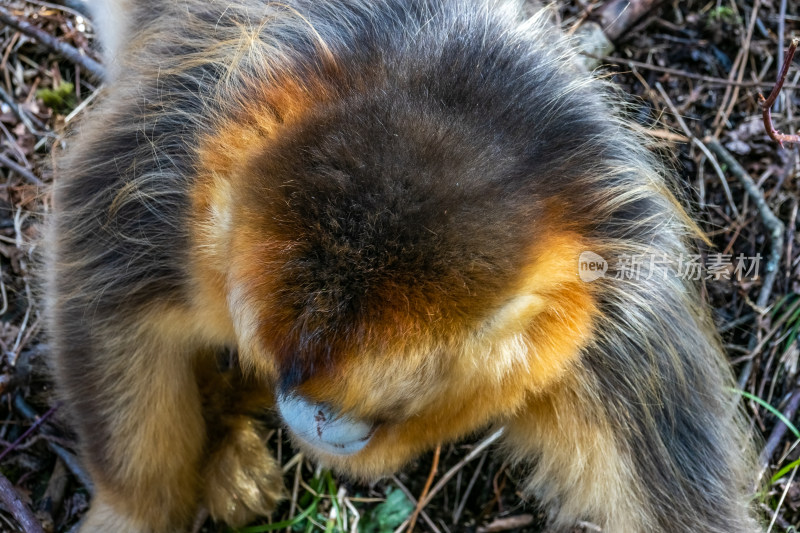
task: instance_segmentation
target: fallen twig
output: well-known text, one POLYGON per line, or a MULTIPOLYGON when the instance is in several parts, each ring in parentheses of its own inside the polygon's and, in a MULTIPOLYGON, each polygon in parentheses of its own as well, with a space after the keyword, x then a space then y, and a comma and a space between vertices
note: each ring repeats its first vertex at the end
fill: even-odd
MULTIPOLYGON (((54 442, 48 440, 47 443, 49 448, 63 461, 65 465, 71 472, 85 487, 91 495, 94 491, 94 486, 89 476, 80 464, 78 460, 73 454, 54 442)), ((34 410, 28 405, 20 394, 17 394, 14 399, 15 408, 25 417, 30 420, 36 420, 38 417, 34 410)))
MULTIPOLYGON (((290 464, 296 459, 297 459, 294 479, 291 500, 290 498, 290 507, 288 515, 290 519, 294 518, 298 499, 298 494, 302 472, 303 462, 303 453, 298 453, 283 468, 283 472, 287 472, 287 467, 291 468, 290 464)), ((291 533, 291 526, 287 526, 286 533, 291 533)))
MULTIPOLYGON (((414 496, 411 492, 395 474, 390 478, 406 496, 413 505, 415 505, 415 509, 419 505, 419 501, 414 496)), ((425 511, 420 508, 420 515, 433 533, 442 533, 425 511)), ((399 533, 406 530, 410 520, 406 520, 397 528, 396 533, 399 533)))
POLYGON ((776 321, 772 322, 772 327, 761 339, 757 344, 753 344, 748 350, 748 354, 733 362, 734 365, 738 362, 752 360, 767 344, 780 329, 783 325, 800 307, 800 299, 798 299, 787 309, 786 309, 776 321))
POLYGON ((68 8, 83 15, 83 16, 87 18, 91 18, 91 13, 89 9, 88 3, 83 0, 60 0, 59 2, 68 8))
POLYGON ((22 533, 44 533, 44 531, 32 512, 20 498, 14 486, 5 476, 0 473, 0 500, 22 528, 22 533))
MULTIPOLYGON (((424 497, 421 497, 417 505, 422 510, 432 499, 447 483, 460 470, 468 463, 477 457, 487 448, 501 437, 505 433, 505 428, 500 428, 492 434, 481 441, 462 459, 455 465, 447 471, 431 490, 424 497)), ((404 532, 411 520, 407 520, 397 528, 396 533, 404 532)))
POLYGON ((437 473, 441 449, 441 444, 438 444, 435 450, 429 475, 422 491, 418 502, 413 513, 410 518, 409 525, 407 529, 409 532, 413 532, 417 519, 422 508, 422 502, 426 499, 434 478, 437 473))
MULTIPOLYGON (((783 253, 785 226, 771 210, 764 197, 763 193, 746 171, 730 153, 714 138, 705 138, 705 144, 729 169, 740 182, 754 202, 764 225, 770 233, 770 250, 765 269, 765 274, 759 294, 756 301, 757 312, 761 313, 767 307, 778 272, 783 253)), ((751 358, 744 366, 739 376, 738 385, 740 389, 744 388, 750 376, 753 363, 751 358)), ((755 342, 750 343, 755 346, 755 342)))
POLYGON ((12 112, 26 127, 31 133, 38 134, 43 134, 47 128, 45 124, 40 121, 36 116, 28 116, 19 106, 13 98, 0 85, 0 100, 1 100, 8 105, 12 112))
POLYGON ((785 231, 784 225, 772 211, 767 203, 761 190, 747 172, 729 152, 715 138, 706 138, 705 144, 728 168, 739 181, 754 202, 764 225, 769 230, 771 244, 769 256, 765 268, 766 273, 756 303, 757 307, 763 309, 768 305, 783 253, 783 239, 785 231))
POLYGON ((55 530, 54 523, 54 518, 61 509, 69 479, 69 475, 64 464, 60 459, 56 459, 54 467, 52 471, 45 491, 38 505, 39 516, 45 529, 55 530))
MULTIPOLYGON (((601 60, 605 62, 626 66, 630 68, 640 68, 656 72, 677 76, 683 78, 696 80, 715 85, 728 86, 746 88, 771 87, 771 83, 758 81, 739 81, 693 73, 683 70, 660 66, 619 57, 609 56, 599 56, 581 51, 581 55, 590 57, 601 60)), ((796 85, 785 85, 786 88, 796 89, 800 88, 796 85)))
POLYGON ((56 38, 34 25, 13 15, 7 8, 0 6, 0 22, 9 26, 34 39, 40 43, 50 48, 92 74, 96 78, 100 80, 104 79, 104 68, 97 61, 83 54, 78 50, 72 46, 56 38))
POLYGON ((31 183, 38 186, 44 186, 44 183, 38 178, 28 169, 20 165, 4 155, 0 153, 0 166, 3 166, 18 174, 31 183))
POLYGON ((27 3, 51 9, 55 9, 69 14, 75 17, 81 17, 91 22, 90 15, 86 2, 77 0, 73 2, 65 1, 58 3, 53 3, 42 0, 26 0, 27 3))
MULTIPOLYGON (((770 459, 781 442, 787 430, 787 426, 778 419, 763 449, 760 457, 762 468, 766 468, 769 464, 770 459)), ((796 389, 793 393, 783 413, 787 420, 792 420, 795 414, 800 406, 800 389, 796 389)))
POLYGON ((201 507, 203 508, 198 509, 191 532, 194 533, 198 533, 202 530, 203 526, 211 514, 209 512, 205 507, 201 507))
POLYGON ((447 471, 430 491, 421 503, 422 507, 426 506, 430 501, 446 484, 456 473, 468 463, 473 460, 502 436, 505 430, 501 428, 483 440, 475 446, 471 452, 455 465, 447 471))
POLYGON ((592 18, 597 18, 607 37, 612 41, 616 40, 636 22, 646 14, 650 13, 663 0, 612 0, 604 3, 601 7, 594 10, 592 14, 592 18))
POLYGON ((794 38, 787 52, 787 56, 783 64, 776 84, 773 88, 768 98, 764 98, 763 94, 759 93, 759 102, 762 107, 762 115, 766 131, 770 138, 779 143, 782 148, 783 142, 796 143, 800 143, 800 135, 795 135, 785 134, 777 131, 774 127, 771 116, 771 109, 777 99, 784 84, 789 68, 791 64, 800 39, 794 38))
POLYGON ((779 516, 779 512, 792 485, 795 476, 798 470, 798 466, 795 466, 783 492, 777 504, 776 508, 776 512, 774 513, 767 530, 766 533, 771 533, 778 517, 779 516))
POLYGON ((496 519, 490 523, 477 529, 477 533, 496 533, 513 529, 523 528, 531 525, 534 521, 534 516, 530 514, 523 514, 521 515, 512 516, 496 519))
MULTIPOLYGON (((779 10, 777 37, 777 42, 782 44, 778 48, 777 60, 779 65, 784 65, 784 50, 782 45, 785 41, 785 24, 787 5, 787 0, 781 0, 779 10)), ((777 101, 775 107, 776 111, 781 111, 781 102, 777 101)), ((780 72, 777 78, 780 79, 780 72)))
MULTIPOLYGON (((741 50, 742 54, 742 58, 739 64, 737 77, 736 81, 741 82, 745 72, 750 52, 750 45, 753 33, 758 16, 761 0, 755 0, 752 7, 752 10, 745 37, 741 50)), ((718 113, 715 119, 717 126, 714 135, 715 139, 719 137, 731 114, 738 99, 740 87, 734 86, 732 91, 726 90, 722 100, 723 104, 719 109, 718 113), (732 93, 729 100, 727 99, 730 91, 732 93), (727 101, 727 106, 723 103, 727 101)), ((731 78, 732 80, 734 70, 731 70, 731 78)))
POLYGON ((454 525, 458 524, 470 494, 476 482, 487 457, 487 454, 483 454, 473 474, 461 499, 461 500, 453 514, 452 522, 454 525))
POLYGON ((740 213, 733 199, 732 193, 728 184, 727 179, 723 171, 702 141, 699 140, 689 128, 663 87, 660 82, 656 82, 656 87, 665 102, 671 111, 686 135, 692 142, 696 146, 705 154, 707 158, 714 168, 719 178, 730 207, 735 219, 740 218, 740 213))
POLYGON ((20 444, 57 410, 62 404, 59 402, 48 410, 45 414, 40 417, 18 438, 5 449, 0 455, 0 462, 4 458, 20 444))

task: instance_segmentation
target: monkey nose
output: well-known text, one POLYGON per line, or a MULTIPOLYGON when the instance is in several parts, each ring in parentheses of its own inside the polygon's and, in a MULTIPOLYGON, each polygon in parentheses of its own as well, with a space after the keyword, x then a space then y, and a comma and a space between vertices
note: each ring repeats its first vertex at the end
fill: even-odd
POLYGON ((313 403, 298 395, 292 394, 280 394, 277 400, 278 411, 294 435, 307 444, 318 450, 335 455, 352 455, 363 449, 371 439, 374 429, 373 425, 333 411, 329 406, 321 403, 313 403))

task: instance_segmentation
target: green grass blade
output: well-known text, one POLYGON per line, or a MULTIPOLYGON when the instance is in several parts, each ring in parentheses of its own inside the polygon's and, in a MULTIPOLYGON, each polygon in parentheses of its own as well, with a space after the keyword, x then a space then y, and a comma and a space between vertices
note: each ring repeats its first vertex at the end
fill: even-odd
POLYGON ((317 497, 310 506, 294 517, 290 519, 270 524, 255 526, 237 530, 237 533, 260 533, 278 530, 293 526, 303 520, 316 510, 321 497, 317 497))
POLYGON ((323 479, 317 481, 316 494, 311 504, 300 513, 290 519, 270 524, 255 526, 234 530, 237 533, 261 533, 278 530, 293 526, 299 523, 315 512, 322 497, 321 491, 323 484, 323 479))
POLYGON ((793 293, 789 293, 780 297, 771 310, 771 314, 773 318, 776 317, 779 312, 791 299, 797 295, 793 293))
POLYGON ((346 531, 345 525, 343 521, 343 514, 337 498, 338 491, 332 475, 330 471, 327 471, 325 478, 326 478, 328 491, 331 499, 332 505, 336 515, 336 524, 340 531, 346 531))
POLYGON ((800 430, 779 411, 761 398, 742 390, 732 389, 737 393, 757 403, 775 415, 779 420, 785 424, 790 431, 800 440, 800 430))
POLYGON ((788 337, 787 338, 783 352, 787 352, 792 345, 797 339, 798 335, 800 331, 800 321, 798 321, 792 328, 788 337))
POLYGON ((794 469, 800 466, 800 459, 797 459, 780 470, 771 478, 771 484, 775 483, 783 477, 794 469))

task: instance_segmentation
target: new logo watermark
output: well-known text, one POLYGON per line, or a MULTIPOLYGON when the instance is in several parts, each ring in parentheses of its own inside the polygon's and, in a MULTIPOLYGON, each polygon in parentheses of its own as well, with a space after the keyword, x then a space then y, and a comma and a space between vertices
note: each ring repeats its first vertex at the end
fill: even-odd
POLYGON ((672 257, 665 254, 622 254, 609 261, 595 252, 585 251, 579 255, 578 273, 582 281, 590 283, 606 277, 617 279, 636 280, 666 279, 670 277, 691 280, 725 280, 735 279, 740 281, 744 279, 757 280, 760 265, 762 258, 760 254, 753 256, 740 255, 735 257, 730 254, 710 254, 705 258, 698 254, 682 254, 676 257, 672 257))
POLYGON ((591 283, 606 276, 609 268, 608 262, 601 256, 593 252, 585 251, 579 256, 579 274, 583 282, 591 283))

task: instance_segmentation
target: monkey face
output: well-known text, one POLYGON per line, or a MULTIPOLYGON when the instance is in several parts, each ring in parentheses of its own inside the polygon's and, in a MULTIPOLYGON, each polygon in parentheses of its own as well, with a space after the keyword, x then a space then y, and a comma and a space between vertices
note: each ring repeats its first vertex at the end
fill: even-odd
MULTIPOLYGON (((544 389, 568 371, 591 328, 592 296, 568 289, 577 285, 565 282, 538 288, 517 285, 492 311, 474 322, 458 323, 433 306, 424 318, 401 308, 388 318, 373 310, 352 327, 351 338, 336 336, 337 330, 324 329, 318 338, 305 339, 291 331, 300 325, 295 317, 284 332, 275 327, 279 314, 272 311, 264 322, 273 326, 254 337, 258 347, 250 350, 245 364, 267 367, 278 382, 277 409, 303 450, 320 460, 358 477, 368 478, 394 471, 421 451, 437 443, 467 434, 502 416, 510 416, 523 407, 529 394, 544 389), (282 349, 297 355, 282 360, 282 349)), ((535 282, 554 282, 551 271, 568 268, 565 263, 545 265, 544 257, 530 274, 535 282)), ((566 238, 561 242, 552 241, 554 252, 565 254, 557 261, 568 261, 573 243, 566 238)), ((397 301, 408 302, 396 294, 397 301)))

